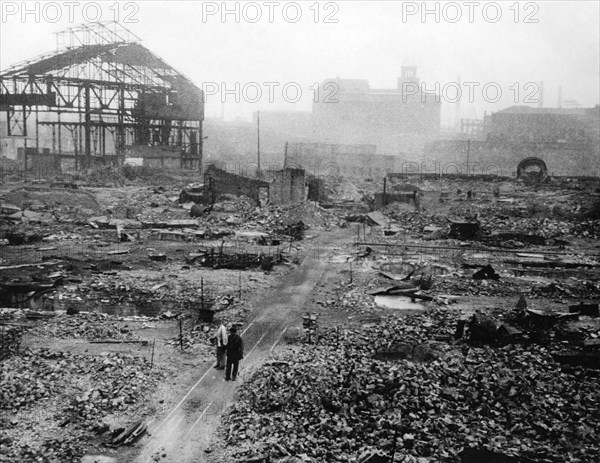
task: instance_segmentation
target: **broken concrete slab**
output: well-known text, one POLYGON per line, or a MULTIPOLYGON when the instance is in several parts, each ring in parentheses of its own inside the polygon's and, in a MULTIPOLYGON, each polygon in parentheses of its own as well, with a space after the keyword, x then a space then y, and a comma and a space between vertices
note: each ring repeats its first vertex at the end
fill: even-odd
POLYGON ((0 204, 0 214, 10 216, 21 212, 21 208, 15 205, 7 203, 4 203, 0 204))
POLYGON ((368 289, 365 293, 369 295, 389 295, 396 291, 410 291, 415 292, 418 288, 411 283, 407 282, 406 283, 398 284, 390 286, 380 287, 369 290, 368 289))
POLYGON ((390 221, 386 218, 382 212, 378 211, 374 211, 367 214, 367 217, 375 224, 384 228, 389 228, 390 226, 390 221))

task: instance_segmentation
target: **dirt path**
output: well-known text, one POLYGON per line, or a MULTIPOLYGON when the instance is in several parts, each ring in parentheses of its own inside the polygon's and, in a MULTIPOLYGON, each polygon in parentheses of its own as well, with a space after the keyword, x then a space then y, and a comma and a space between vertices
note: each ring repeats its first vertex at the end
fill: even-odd
POLYGON ((288 326, 300 324, 300 316, 311 299, 313 289, 321 279, 328 266, 323 250, 325 246, 342 242, 348 243, 351 239, 349 230, 326 233, 318 239, 299 267, 287 274, 275 288, 267 293, 255 295, 248 301, 253 310, 253 319, 241 333, 245 343, 245 356, 237 382, 225 382, 223 371, 212 369, 212 363, 206 362, 204 368, 198 371, 198 380, 177 403, 166 416, 158 416, 149 426, 149 437, 144 438, 136 447, 119 458, 119 463, 148 463, 158 461, 166 463, 201 463, 207 461, 205 452, 218 425, 222 414, 234 401, 236 389, 240 387, 245 377, 249 377, 263 362, 281 339, 288 326), (317 246, 322 252, 315 252, 317 246))

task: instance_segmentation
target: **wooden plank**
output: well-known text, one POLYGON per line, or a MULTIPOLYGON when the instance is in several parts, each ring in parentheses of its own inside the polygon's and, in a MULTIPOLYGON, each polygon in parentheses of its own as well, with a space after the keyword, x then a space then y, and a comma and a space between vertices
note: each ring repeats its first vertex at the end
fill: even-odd
POLYGON ((91 340, 93 341, 89 341, 89 343, 98 344, 136 344, 138 343, 142 345, 148 345, 148 341, 146 340, 91 340))

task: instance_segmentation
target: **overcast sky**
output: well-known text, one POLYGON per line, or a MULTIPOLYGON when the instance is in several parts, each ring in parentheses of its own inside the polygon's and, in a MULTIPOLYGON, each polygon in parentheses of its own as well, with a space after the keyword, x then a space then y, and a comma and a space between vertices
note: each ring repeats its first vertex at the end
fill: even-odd
MULTIPOLYGON (((264 91, 259 103, 235 102, 233 94, 226 95, 225 118, 249 118, 252 111, 272 109, 310 110, 312 98, 311 84, 332 77, 368 79, 372 88, 394 88, 402 65, 417 65, 419 77, 428 90, 446 90, 442 102, 444 123, 452 122, 455 107, 447 103, 455 98, 458 75, 461 80, 462 95, 460 109, 462 117, 481 117, 484 111, 495 111, 516 103, 524 104, 528 95, 536 101, 535 87, 526 83, 544 81, 546 107, 556 107, 558 88, 561 84, 563 100, 575 100, 582 106, 592 106, 599 103, 600 57, 599 1, 568 1, 520 2, 515 9, 513 1, 495 3, 482 1, 470 7, 469 2, 427 2, 430 13, 423 17, 423 2, 376 1, 298 2, 299 8, 291 2, 257 2, 247 5, 243 2, 227 2, 227 8, 240 11, 222 18, 223 2, 177 1, 121 2, 118 9, 121 22, 143 39, 143 44, 199 85, 213 81, 221 92, 224 82, 230 90, 239 82, 241 99, 244 86, 255 81, 264 91), (274 102, 269 104, 269 88, 263 82, 278 82, 280 87, 274 87, 274 102), (470 103, 469 89, 464 82, 472 82, 474 103, 470 103), (302 91, 303 99, 292 104, 298 88, 302 91), (497 89, 502 90, 502 98, 495 103, 497 89), (286 96, 282 95, 282 87, 289 83, 286 96), (488 83, 486 97, 481 90, 488 83)), ((90 19, 112 20, 116 11, 112 2, 100 2, 100 10, 84 0, 72 7, 66 2, 29 2, 31 13, 23 17, 22 2, 3 1, 0 28, 0 65, 2 69, 14 63, 55 49, 54 33, 90 19)), ((222 109, 221 94, 207 96, 207 116, 219 116, 222 109)), ((255 98, 256 85, 246 86, 246 97, 255 98)))

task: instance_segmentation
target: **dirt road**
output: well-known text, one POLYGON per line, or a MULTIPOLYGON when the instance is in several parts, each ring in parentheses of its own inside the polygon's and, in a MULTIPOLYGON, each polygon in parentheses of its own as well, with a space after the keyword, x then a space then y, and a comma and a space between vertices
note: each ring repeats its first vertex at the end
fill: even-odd
POLYGON ((197 381, 165 416, 157 416, 149 426, 149 433, 134 450, 119 458, 119 463, 147 463, 157 461, 168 463, 199 463, 207 461, 205 452, 223 413, 233 402, 236 390, 242 383, 267 357, 281 339, 288 326, 299 324, 301 314, 310 300, 313 289, 321 279, 327 267, 327 246, 341 242, 350 243, 349 231, 341 231, 323 234, 305 256, 301 264, 285 276, 275 288, 267 293, 253 296, 248 302, 254 316, 241 333, 245 343, 245 357, 241 365, 240 374, 236 382, 225 382, 223 371, 214 370, 211 362, 206 362, 204 371, 199 370, 197 381))

